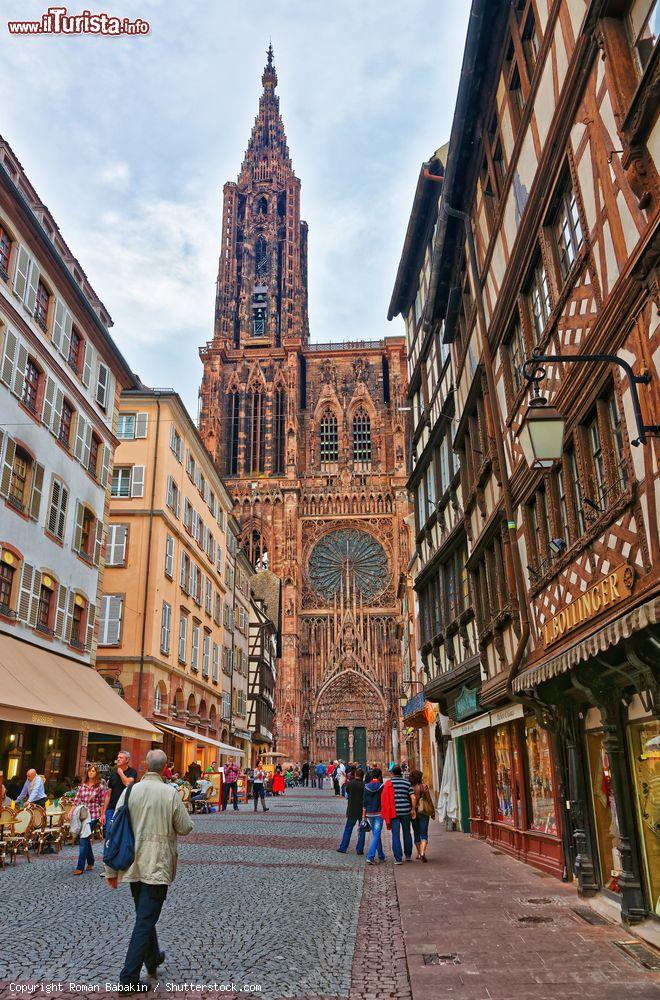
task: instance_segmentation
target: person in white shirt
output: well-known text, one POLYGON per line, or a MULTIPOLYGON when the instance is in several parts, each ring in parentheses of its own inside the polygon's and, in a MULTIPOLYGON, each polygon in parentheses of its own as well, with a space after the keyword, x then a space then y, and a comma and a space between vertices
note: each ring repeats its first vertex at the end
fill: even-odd
POLYGON ((252 784, 254 804, 254 811, 257 811, 259 799, 260 800, 264 811, 269 811, 265 804, 267 775, 260 763, 255 767, 253 775, 252 784))
POLYGON ((196 784, 195 790, 191 796, 191 801, 193 802, 197 801, 202 802, 206 799, 207 790, 213 785, 210 781, 203 777, 196 784))
POLYGON ((26 799, 28 803, 32 803, 41 806, 45 806, 47 799, 43 780, 33 767, 27 771, 25 784, 15 801, 17 804, 26 799))

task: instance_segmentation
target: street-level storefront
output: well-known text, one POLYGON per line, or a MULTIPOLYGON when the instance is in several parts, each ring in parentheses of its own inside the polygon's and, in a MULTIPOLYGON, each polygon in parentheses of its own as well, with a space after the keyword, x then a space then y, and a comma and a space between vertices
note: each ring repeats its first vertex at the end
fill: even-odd
POLYGON ((451 732, 454 743, 461 741, 465 752, 471 835, 484 839, 518 858, 560 878, 564 871, 558 787, 551 739, 534 715, 526 713, 521 704, 511 704, 499 709, 484 713, 452 727, 451 732))
POLYGON ((18 783, 31 766, 46 778, 47 789, 62 791, 64 786, 84 774, 86 763, 102 753, 102 760, 110 760, 114 747, 125 746, 139 748, 142 757, 154 742, 160 743, 160 733, 117 694, 92 666, 3 634, 0 638, 0 769, 6 782, 18 783))
POLYGON ((241 767, 246 756, 245 751, 239 747, 228 744, 188 729, 158 722, 158 727, 166 738, 172 738, 173 742, 166 744, 170 749, 170 759, 174 761, 174 769, 183 777, 191 763, 198 763, 204 771, 215 762, 219 765, 226 762, 231 756, 241 767))
POLYGON ((632 923, 660 913, 660 628, 658 624, 658 599, 637 608, 565 650, 524 671, 514 683, 515 690, 538 698, 549 708, 563 756, 569 809, 565 817, 570 831, 568 861, 582 894, 601 893, 618 903, 622 918, 632 923))
POLYGON ((418 769, 422 771, 425 780, 431 787, 436 801, 439 790, 439 784, 438 751, 435 735, 436 723, 439 711, 438 705, 427 701, 423 692, 419 692, 405 702, 402 712, 403 716, 404 756, 410 770, 418 769))

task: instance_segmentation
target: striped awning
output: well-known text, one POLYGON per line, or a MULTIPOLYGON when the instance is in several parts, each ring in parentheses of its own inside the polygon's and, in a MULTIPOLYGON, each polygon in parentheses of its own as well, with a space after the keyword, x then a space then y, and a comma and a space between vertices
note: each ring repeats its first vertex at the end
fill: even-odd
POLYGON ((638 631, 656 623, 659 619, 658 610, 659 599, 653 599, 614 621, 567 649, 547 660, 531 667, 520 674, 514 681, 512 686, 514 691, 521 692, 532 690, 535 686, 567 672, 592 656, 602 653, 638 631))

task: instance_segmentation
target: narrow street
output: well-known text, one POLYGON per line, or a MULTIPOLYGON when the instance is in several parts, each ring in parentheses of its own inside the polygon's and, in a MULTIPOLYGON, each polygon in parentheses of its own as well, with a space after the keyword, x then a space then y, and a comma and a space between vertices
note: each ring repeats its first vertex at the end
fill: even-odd
MULTIPOLYGON (((159 922, 160 943, 168 955, 161 971, 159 993, 175 992, 170 984, 206 984, 219 993, 222 985, 261 986, 261 998, 378 1000, 385 998, 480 1000, 513 998, 607 1000, 629 995, 644 1000, 660 996, 660 979, 617 946, 632 937, 622 926, 586 922, 579 912, 589 914, 571 889, 460 833, 446 834, 432 824, 428 866, 414 863, 394 868, 386 835, 387 864, 367 870, 361 857, 336 853, 345 808, 330 791, 297 789, 269 802, 270 812, 255 815, 250 804, 236 813, 195 817, 195 832, 180 842, 180 868, 159 922)), ((0 937, 6 943, 0 958, 0 997, 17 996, 15 983, 70 983, 89 987, 116 980, 132 925, 132 901, 127 886, 111 893, 96 872, 73 878, 74 849, 68 846, 61 854, 24 861, 0 873, 0 937)))

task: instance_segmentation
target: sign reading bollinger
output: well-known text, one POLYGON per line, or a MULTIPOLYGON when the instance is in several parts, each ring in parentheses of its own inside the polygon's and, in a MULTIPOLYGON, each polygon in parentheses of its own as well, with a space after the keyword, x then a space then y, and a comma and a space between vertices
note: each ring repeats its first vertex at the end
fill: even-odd
POLYGON ((628 564, 622 564, 587 590, 542 625, 543 640, 546 647, 556 642, 581 624, 593 618, 609 607, 618 604, 631 594, 634 582, 634 568, 628 564))

